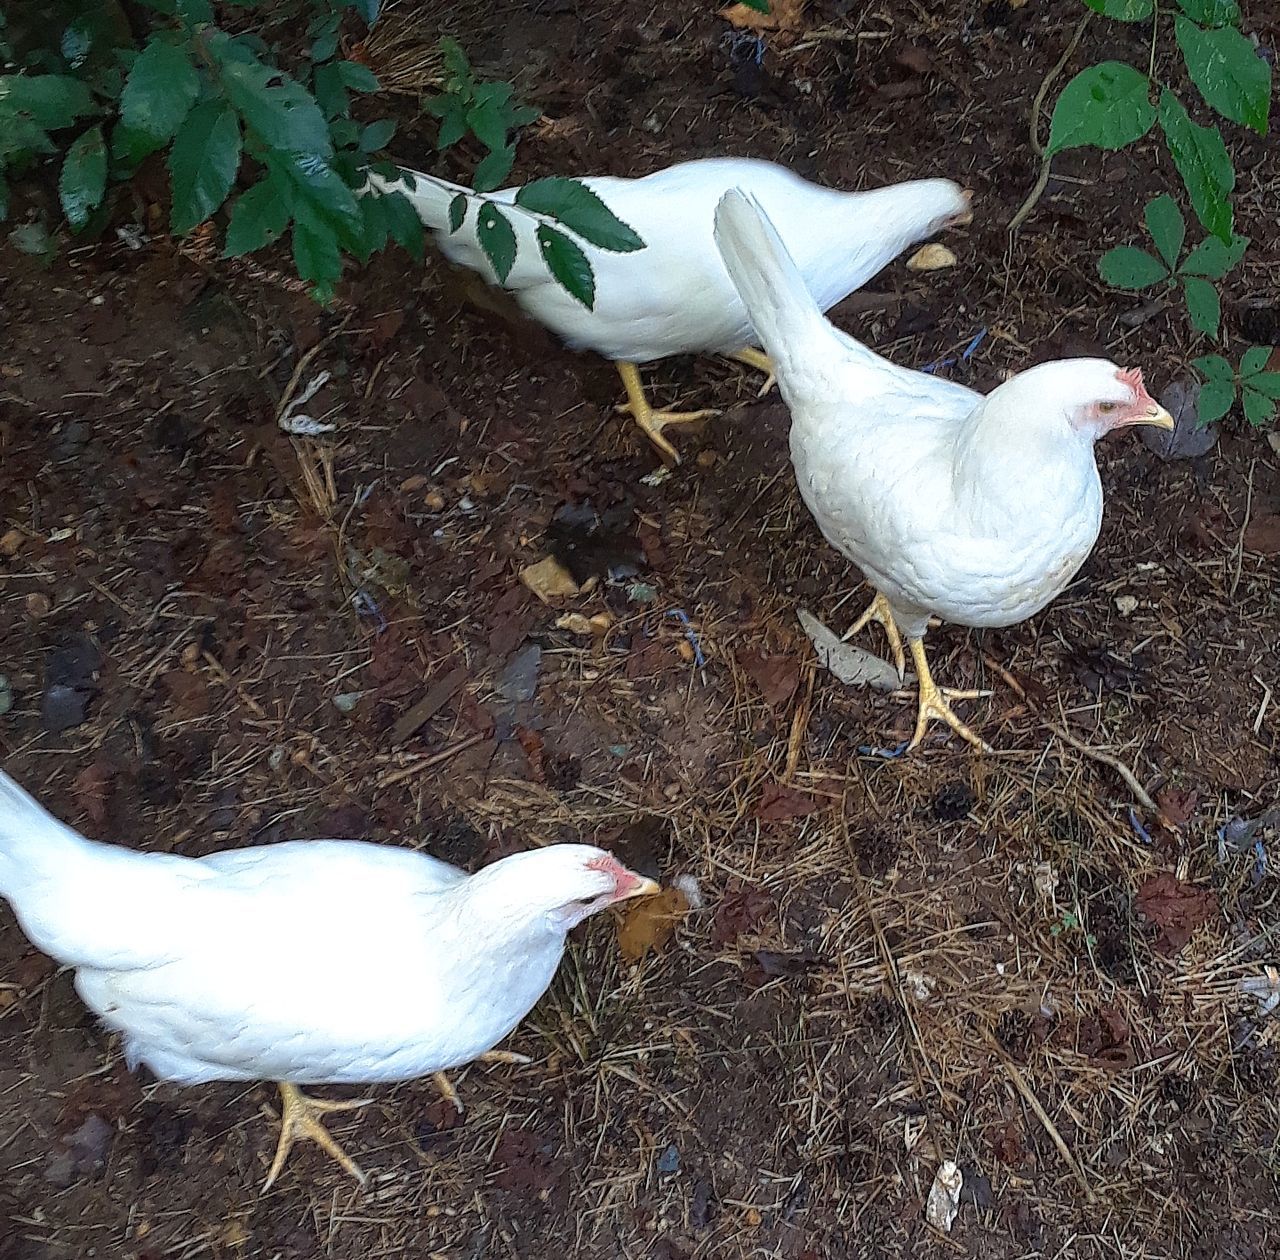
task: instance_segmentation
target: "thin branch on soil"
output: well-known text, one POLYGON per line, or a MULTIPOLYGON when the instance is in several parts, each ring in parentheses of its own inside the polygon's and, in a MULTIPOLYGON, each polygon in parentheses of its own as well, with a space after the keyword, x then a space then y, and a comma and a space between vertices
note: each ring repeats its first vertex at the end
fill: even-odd
POLYGON ((1096 1203, 1096 1197, 1080 1165, 1051 1119, 1026 1081, 1022 1073, 991 1034, 983 1030, 992 1049, 1005 1069, 1015 1087, 1036 1116, 1082 1188, 1090 1205, 1096 1203))
POLYGON ((1047 729, 1058 738, 1091 759, 1115 770, 1126 783, 1142 807, 1152 813, 1157 812, 1157 806, 1127 765, 1113 754, 1083 743, 1063 727, 1045 717, 1025 690, 1013 675, 988 654, 984 653, 983 659, 1002 679, 1036 714, 1047 729))
POLYGON ((1014 234, 1034 209, 1047 187, 1052 159, 1041 144, 1038 136, 1040 112, 1047 92, 1074 54, 1092 15, 1091 10, 1080 20, 1072 37, 1058 62, 1052 67, 1043 80, 1033 100, 1030 122, 1030 142, 1032 150, 1042 159, 1039 173, 1035 185, 1008 225, 1009 234, 1014 234))
POLYGON ((1242 576, 1244 545, 1245 536, 1251 519, 1254 478, 1257 462, 1256 458, 1251 462, 1248 476, 1244 514, 1235 549, 1235 564, 1233 577, 1228 596, 1234 598, 1242 576))

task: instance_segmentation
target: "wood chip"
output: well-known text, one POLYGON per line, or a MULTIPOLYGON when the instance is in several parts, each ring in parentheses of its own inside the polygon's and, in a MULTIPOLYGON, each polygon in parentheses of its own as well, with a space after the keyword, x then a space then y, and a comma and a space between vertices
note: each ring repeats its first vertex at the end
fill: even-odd
POLYGON ((934 243, 923 246, 906 263, 907 268, 914 271, 931 271, 949 268, 955 266, 958 260, 955 254, 944 245, 934 243))
POLYGON ((457 667, 429 689, 425 696, 400 717, 391 731, 390 744, 394 747, 405 742, 449 700, 457 693, 467 680, 468 672, 464 667, 457 667))

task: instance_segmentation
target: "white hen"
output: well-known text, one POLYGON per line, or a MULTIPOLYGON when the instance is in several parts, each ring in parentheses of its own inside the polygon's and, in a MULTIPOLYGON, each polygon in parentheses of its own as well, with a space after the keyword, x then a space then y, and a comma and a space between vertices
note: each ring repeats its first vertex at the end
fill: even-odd
MULTIPOLYGON (((715 206, 728 188, 743 187, 768 209, 821 309, 827 310, 867 281, 908 246, 951 225, 971 222, 970 193, 947 179, 920 180, 862 192, 844 192, 818 186, 773 163, 741 158, 715 158, 680 163, 641 178, 590 177, 580 180, 646 243, 644 249, 629 253, 609 253, 576 236, 596 275, 594 309, 583 306, 551 277, 536 240, 537 226, 550 220, 514 205, 516 186, 486 196, 509 206, 517 241, 516 260, 504 284, 523 309, 575 349, 590 349, 615 362, 628 396, 626 408, 666 459, 679 463, 678 454, 662 434, 665 425, 699 419, 714 413, 655 411, 647 402, 636 365, 679 354, 721 354, 771 373, 771 364, 753 345, 752 325, 711 239, 715 206)), ((370 172, 367 185, 377 192, 404 192, 446 257, 497 284, 497 278, 477 238, 482 200, 456 184, 405 168, 410 181, 390 181, 370 172), (466 216, 456 231, 449 231, 449 205, 460 193, 468 196, 466 216)))
POLYGON ((1093 450, 1095 439, 1120 426, 1151 424, 1172 429, 1173 419, 1146 393, 1140 373, 1100 359, 1063 360, 1032 367, 984 396, 963 386, 892 364, 833 327, 824 317, 763 209, 738 190, 725 195, 715 215, 717 243, 777 374, 780 391, 792 414, 790 449, 802 497, 829 542, 858 566, 878 594, 850 634, 874 618, 886 627, 900 675, 905 665, 898 629, 906 636, 919 679, 919 711, 910 748, 919 743, 931 718, 941 719, 980 749, 987 746, 958 719, 931 678, 922 643, 930 614, 970 627, 1007 626, 1029 617, 1047 605, 1071 579, 1096 542, 1101 522, 1102 490, 1093 450))
POLYGON ((123 1038, 129 1066, 144 1062, 159 1078, 186 1085, 216 1080, 277 1081, 283 1098, 282 1130, 266 1185, 273 1183, 295 1138, 312 1138, 363 1184, 363 1174, 323 1128, 319 1115, 365 1104, 311 1100, 298 1091, 297 1084, 393 1082, 433 1074, 448 1098, 459 1103, 442 1072, 476 1060, 525 1061, 493 1050, 534 1005, 554 977, 570 928, 610 904, 659 890, 598 848, 560 844, 503 858, 472 876, 423 854, 356 841, 297 841, 224 852, 196 860, 96 843, 63 826, 0 770, 0 889, 32 942, 55 959, 76 969, 75 987, 88 1006, 123 1038))

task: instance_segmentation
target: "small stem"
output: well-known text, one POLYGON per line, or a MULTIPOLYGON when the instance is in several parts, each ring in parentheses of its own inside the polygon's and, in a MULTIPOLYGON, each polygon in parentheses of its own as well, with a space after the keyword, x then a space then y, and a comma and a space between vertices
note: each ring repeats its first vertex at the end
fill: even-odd
POLYGON ((1065 50, 1059 60, 1050 70, 1042 81, 1033 100, 1030 123, 1030 141, 1033 151, 1039 156, 1043 156, 1044 150, 1038 135, 1040 113, 1049 88, 1061 73, 1077 48, 1085 30, 1093 15, 1093 10, 1088 10, 1080 20, 1065 50))
POLYGON ((1157 37, 1159 29, 1159 21, 1161 13, 1160 5, 1157 0, 1154 6, 1152 21, 1152 32, 1150 48, 1148 78, 1154 82, 1155 72, 1157 37))

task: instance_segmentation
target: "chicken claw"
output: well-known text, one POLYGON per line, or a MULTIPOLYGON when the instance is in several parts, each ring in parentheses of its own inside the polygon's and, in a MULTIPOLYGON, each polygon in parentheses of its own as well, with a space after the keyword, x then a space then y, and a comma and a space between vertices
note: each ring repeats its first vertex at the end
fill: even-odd
POLYGON ((631 414, 639 426, 668 464, 677 465, 681 462, 678 452, 662 435, 662 429, 668 425, 695 422, 719 414, 714 408, 688 412, 660 410, 652 408, 645 397, 638 370, 634 364, 617 361, 616 365, 628 397, 627 403, 620 405, 617 410, 631 414))
POLYGON ((990 753, 994 751, 989 745, 964 724, 947 703, 947 699, 978 698, 990 695, 989 691, 953 691, 938 688, 932 678, 925 654, 922 639, 911 639, 908 644, 917 672, 919 691, 918 717, 914 733, 907 750, 917 747, 925 735, 930 719, 942 720, 981 752, 990 753))
POLYGON ((871 604, 843 636, 841 640, 846 641, 861 630, 871 621, 877 622, 885 629, 896 669, 901 680, 905 674, 905 661, 902 642, 890 605, 883 595, 877 592, 871 604))
POLYGON ((757 398, 764 398, 776 385, 776 379, 773 362, 763 351, 748 347, 725 356, 736 361, 765 373, 766 378, 763 384, 757 392, 757 398))
POLYGON ((319 1117, 325 1114, 357 1109, 369 1105, 370 1099, 331 1101, 314 1099, 305 1095, 295 1086, 286 1082, 279 1082, 282 1104, 281 1131, 275 1155, 263 1191, 270 1189, 282 1169, 288 1154, 295 1140, 301 1138, 314 1141, 363 1187, 367 1185, 367 1177, 355 1162, 347 1155, 324 1127, 319 1117))
MULTIPOLYGON (((432 1080, 442 1097, 453 1106, 460 1115, 466 1110, 456 1089, 449 1080, 444 1071, 432 1073, 432 1080)), ((491 1050, 478 1055, 474 1062, 494 1063, 513 1065, 527 1065, 532 1062, 531 1058, 525 1055, 509 1051, 491 1050)))

